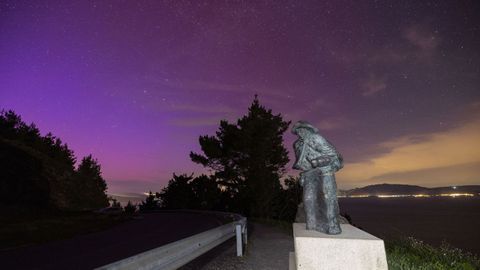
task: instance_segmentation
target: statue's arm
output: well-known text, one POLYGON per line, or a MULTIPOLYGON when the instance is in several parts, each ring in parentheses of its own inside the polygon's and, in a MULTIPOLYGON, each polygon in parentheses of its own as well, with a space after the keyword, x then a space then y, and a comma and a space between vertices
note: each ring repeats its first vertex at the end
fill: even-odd
POLYGON ((310 160, 310 162, 314 168, 318 167, 322 167, 330 165, 332 161, 332 157, 326 156, 323 156, 310 160))
POLYGON ((338 153, 334 147, 327 142, 328 143, 321 143, 317 142, 310 145, 314 150, 315 152, 319 153, 319 155, 313 159, 309 160, 313 167, 322 167, 331 165, 334 161, 338 159, 338 153))

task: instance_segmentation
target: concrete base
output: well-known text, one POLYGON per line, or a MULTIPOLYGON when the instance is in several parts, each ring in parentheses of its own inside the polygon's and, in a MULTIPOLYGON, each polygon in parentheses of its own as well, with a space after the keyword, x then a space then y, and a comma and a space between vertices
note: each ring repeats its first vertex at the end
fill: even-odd
POLYGON ((293 226, 295 250, 295 255, 293 259, 290 255, 290 265, 294 259, 297 270, 315 270, 319 269, 324 270, 344 269, 355 270, 372 270, 376 269, 383 270, 388 270, 388 268, 383 240, 367 233, 349 224, 341 224, 342 233, 338 235, 329 235, 315 231, 307 230, 305 223, 294 223, 293 226))

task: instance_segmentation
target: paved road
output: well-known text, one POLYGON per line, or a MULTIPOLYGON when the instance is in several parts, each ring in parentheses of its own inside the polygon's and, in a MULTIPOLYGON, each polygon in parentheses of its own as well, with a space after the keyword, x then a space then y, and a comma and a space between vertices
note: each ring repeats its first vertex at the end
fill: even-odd
POLYGON ((71 239, 52 242, 35 246, 0 252, 0 269, 92 269, 163 245, 207 230, 218 226, 222 224, 219 218, 212 214, 173 212, 143 214, 143 219, 129 221, 104 231, 78 236, 71 239))

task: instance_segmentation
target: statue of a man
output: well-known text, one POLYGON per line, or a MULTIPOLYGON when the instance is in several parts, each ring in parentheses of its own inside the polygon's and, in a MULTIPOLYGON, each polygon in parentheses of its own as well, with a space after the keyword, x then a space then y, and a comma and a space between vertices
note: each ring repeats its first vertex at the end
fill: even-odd
POLYGON ((339 211, 337 196, 336 194, 337 190, 334 173, 343 167, 343 159, 332 144, 319 134, 318 129, 314 127, 309 123, 305 121, 299 121, 292 127, 292 133, 298 136, 298 140, 294 144, 294 148, 296 156, 296 161, 292 168, 304 171, 300 175, 300 183, 303 187, 303 198, 306 220, 306 230, 314 230, 329 234, 340 234, 341 230, 338 219, 339 211))

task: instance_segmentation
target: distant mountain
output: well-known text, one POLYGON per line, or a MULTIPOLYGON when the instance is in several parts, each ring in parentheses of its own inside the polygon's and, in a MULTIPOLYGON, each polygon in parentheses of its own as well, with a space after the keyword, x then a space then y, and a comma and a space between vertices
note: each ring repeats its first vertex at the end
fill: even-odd
POLYGON ((480 185, 456 186, 428 188, 415 185, 395 184, 378 184, 374 185, 371 185, 360 188, 356 188, 351 190, 345 191, 343 193, 348 196, 369 195, 369 196, 388 195, 416 195, 420 194, 431 195, 447 194, 462 193, 468 193, 478 195, 480 194, 480 185))

